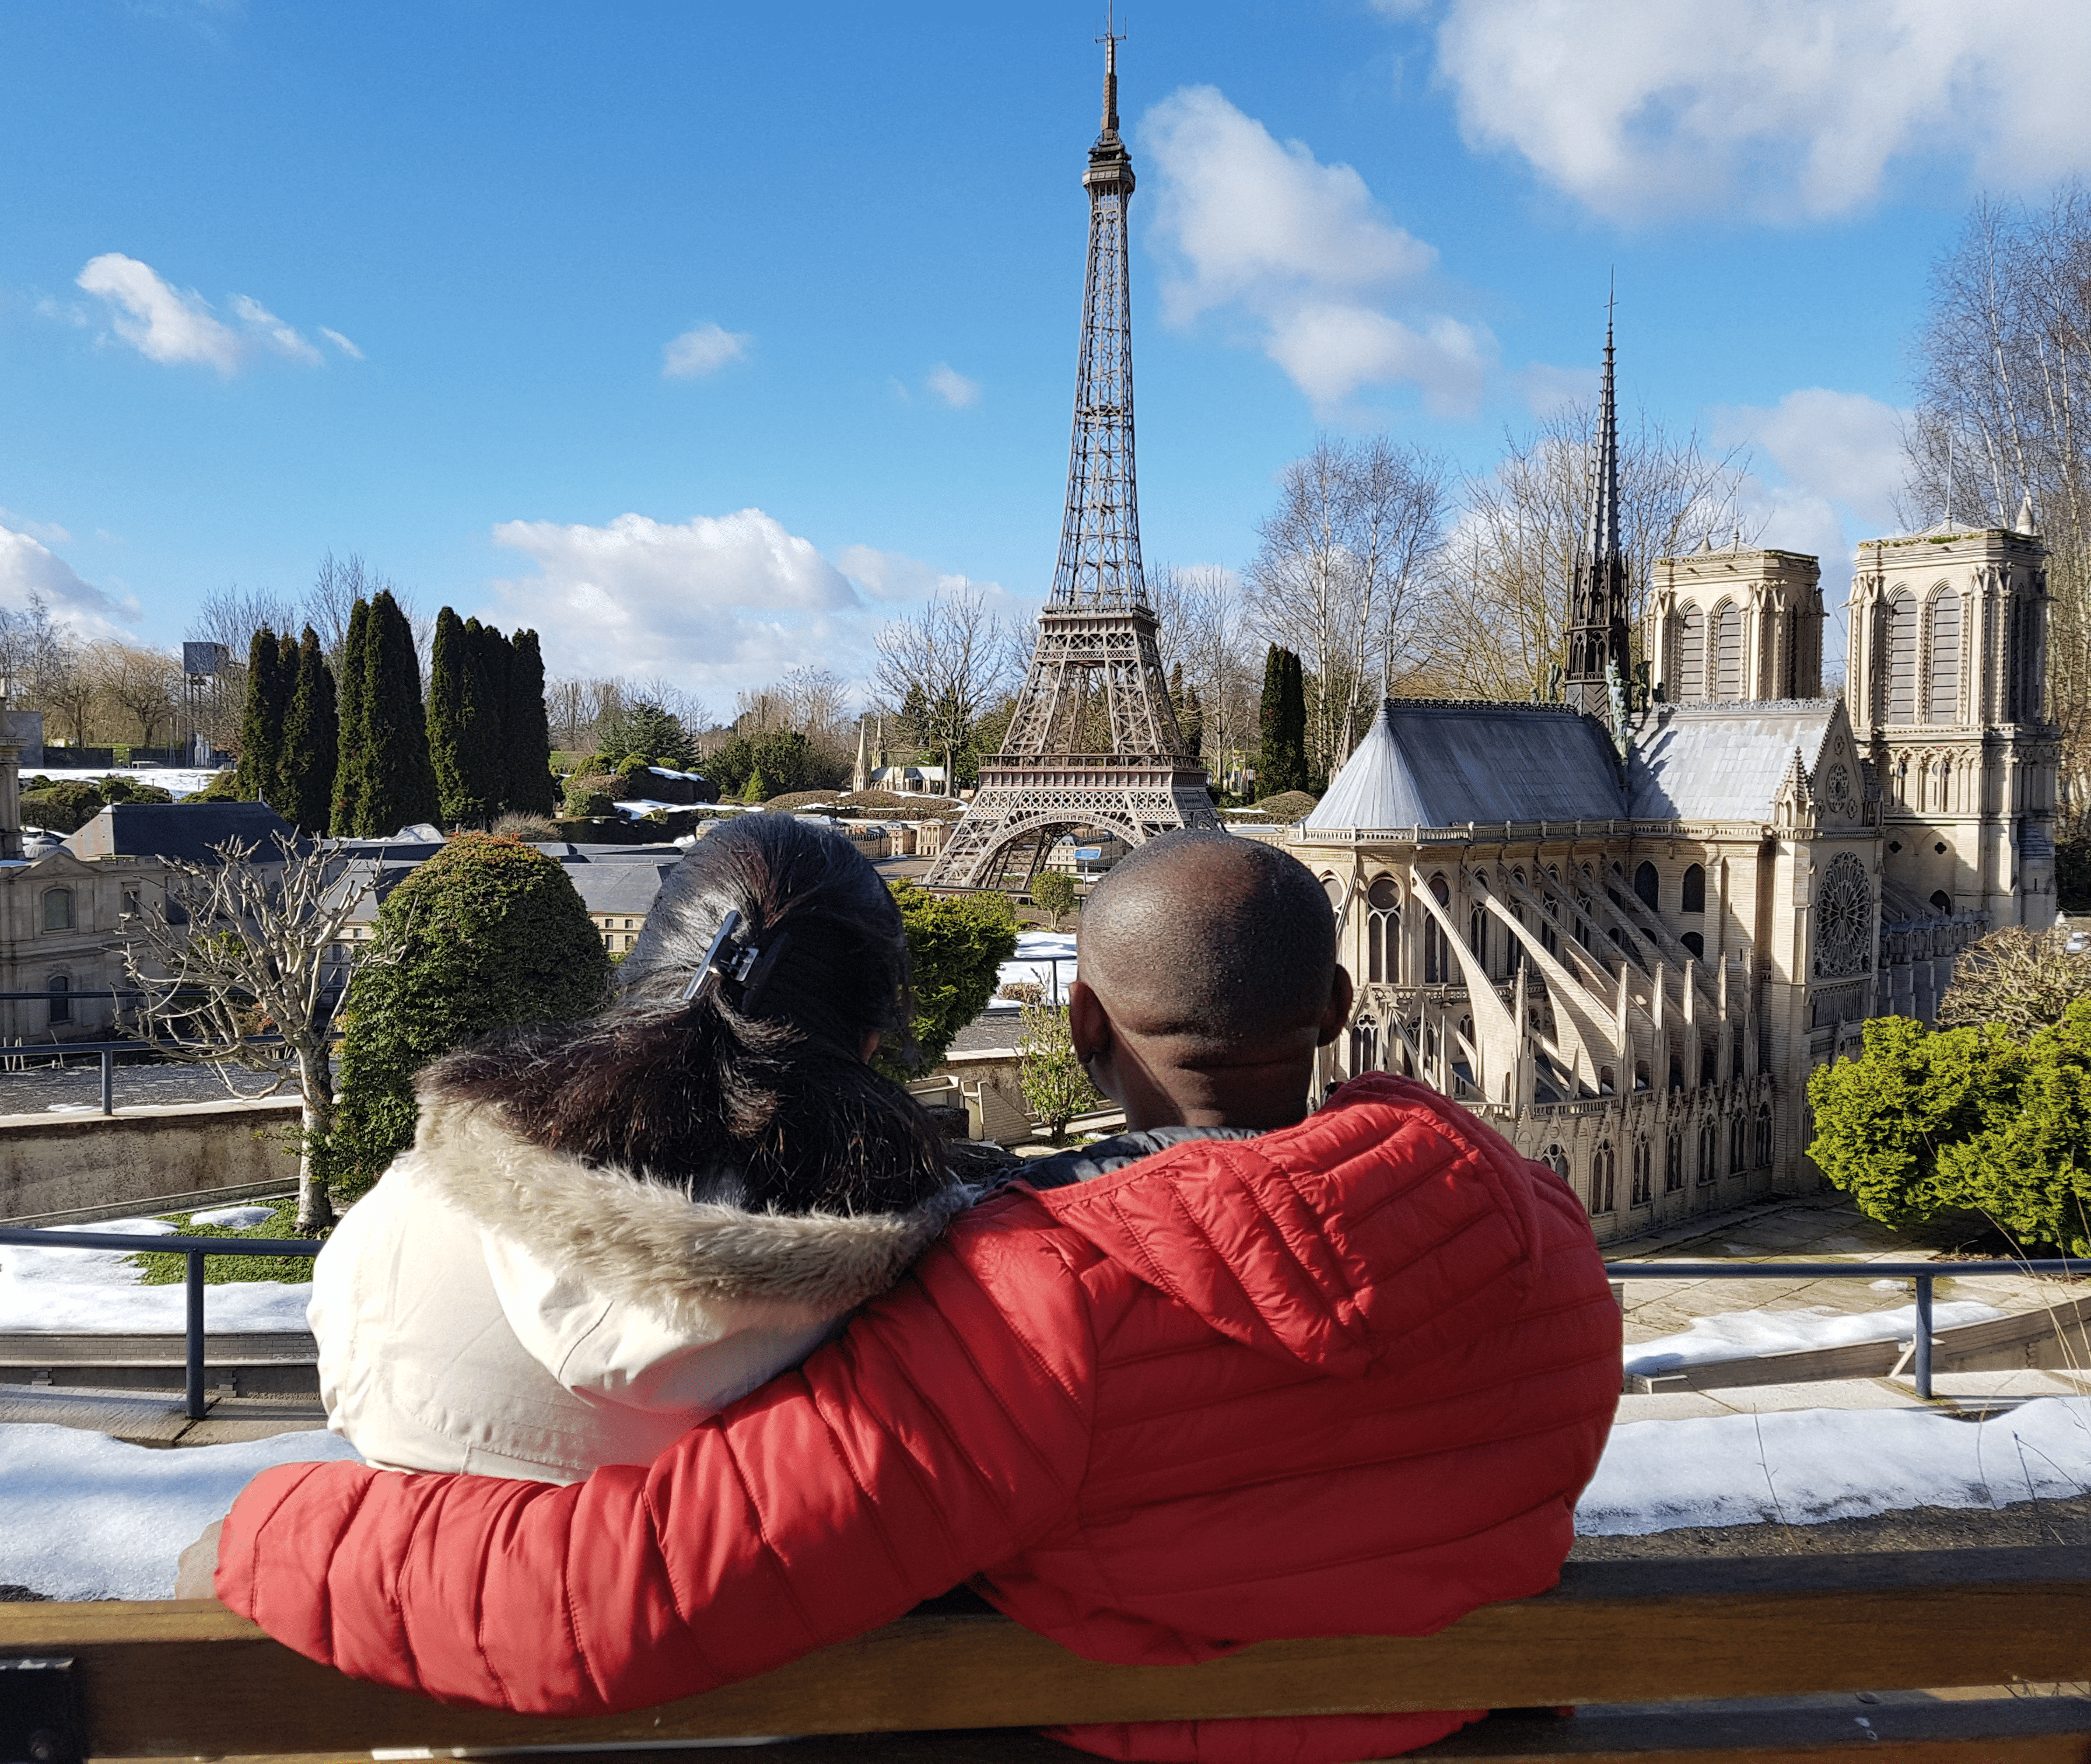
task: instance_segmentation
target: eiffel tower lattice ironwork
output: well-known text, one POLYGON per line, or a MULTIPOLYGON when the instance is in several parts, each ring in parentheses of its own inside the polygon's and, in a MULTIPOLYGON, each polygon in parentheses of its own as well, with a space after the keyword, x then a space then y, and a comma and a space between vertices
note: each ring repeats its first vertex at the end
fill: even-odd
POLYGON ((928 879, 932 885, 985 886, 1011 876, 1026 884, 1060 834, 1084 829, 1110 833, 1132 845, 1168 830, 1218 826, 1196 755, 1185 751, 1158 657, 1158 624, 1142 573, 1137 520, 1126 214, 1135 181, 1117 116, 1116 37, 1107 28, 1102 127, 1083 179, 1091 201, 1088 262, 1067 499, 1054 588, 1040 616, 1037 645, 1000 751, 983 763, 976 793, 928 879))

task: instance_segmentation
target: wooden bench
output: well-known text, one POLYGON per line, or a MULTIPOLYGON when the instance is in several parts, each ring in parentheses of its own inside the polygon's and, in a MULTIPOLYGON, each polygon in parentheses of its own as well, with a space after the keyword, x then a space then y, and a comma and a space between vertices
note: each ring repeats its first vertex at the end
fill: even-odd
POLYGON ((1079 1755, 1019 1730, 1060 1723, 1479 1706, 1508 1710, 1414 1756, 1436 1759, 1786 1764, 1849 1756, 1903 1764, 2084 1764, 2091 1746, 2091 1548, 2052 1548, 1570 1565, 1559 1587, 1541 1598, 1481 1609, 1436 1637, 1268 1642, 1197 1667, 1129 1667, 1094 1664, 991 1613, 923 1612, 758 1678, 649 1711, 579 1723, 461 1710, 354 1681, 304 1661, 213 1603, 0 1604, 0 1761, 29 1758, 23 1723, 39 1719, 37 1699, 71 1698, 77 1745, 89 1758, 259 1757, 305 1761, 526 1746, 580 1748, 780 1733, 808 1736, 764 1753, 783 1764, 1071 1764, 1079 1755), (1600 1706, 1566 1719, 1535 1711, 1567 1704, 1600 1706), (1716 1701, 1759 1697, 1785 1704, 1714 1707, 1716 1701), (71 1666, 6 1671, 27 1657, 71 1666))

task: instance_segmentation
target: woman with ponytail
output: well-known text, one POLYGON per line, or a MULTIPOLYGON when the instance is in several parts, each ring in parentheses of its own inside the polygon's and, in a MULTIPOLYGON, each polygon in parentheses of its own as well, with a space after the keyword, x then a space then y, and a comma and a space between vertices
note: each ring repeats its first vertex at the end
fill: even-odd
POLYGON ((905 1042, 912 1009, 906 942, 898 909, 873 869, 845 840, 781 815, 747 815, 701 839, 668 878, 620 974, 616 1001, 588 1022, 515 1031, 445 1056, 420 1074, 416 1142, 347 1216, 317 1262, 310 1309, 330 1425, 379 1466, 571 1482, 605 1463, 645 1464, 689 1428, 811 1352, 855 1308, 890 1287, 972 1193, 949 1174, 942 1137, 919 1105, 867 1063, 882 1041, 905 1042))

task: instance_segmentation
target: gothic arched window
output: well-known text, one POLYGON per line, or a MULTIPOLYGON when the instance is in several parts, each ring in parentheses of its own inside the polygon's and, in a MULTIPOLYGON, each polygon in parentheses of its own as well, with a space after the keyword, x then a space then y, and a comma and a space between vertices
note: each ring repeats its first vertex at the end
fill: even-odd
MULTIPOLYGON (((1442 985, 1451 983, 1453 959, 1436 916, 1427 917, 1424 926, 1425 985, 1442 985)), ((1441 908, 1450 905, 1450 891, 1442 876, 1433 877, 1429 885, 1433 896, 1441 908)))
POLYGON ((1701 914, 1704 912, 1705 902, 1705 873, 1702 865, 1693 864, 1686 868, 1682 882, 1680 911, 1686 914, 1701 914))
POLYGON ((1679 653, 1675 697, 1679 701, 1696 701, 1705 698, 1705 623, 1704 613, 1694 602, 1685 602, 1679 610, 1679 653))
POLYGON ((1959 719, 1962 624, 1962 600, 1958 592, 1950 587, 1941 589, 1932 600, 1926 718, 1934 722, 1953 722, 1959 719))
POLYGON ((1888 600, 1885 610, 1883 701, 1886 722, 1907 724, 1916 720, 1919 603, 1908 589, 1898 589, 1888 600))
POLYGON ((1754 1164, 1757 1168, 1767 1168, 1773 1163, 1773 1115, 1770 1102, 1760 1104, 1756 1118, 1755 1149, 1754 1164))
POLYGON ((1701 1125, 1698 1136, 1698 1158, 1697 1176, 1701 1185, 1714 1182, 1717 1175, 1716 1161, 1717 1143, 1716 1128, 1713 1121, 1708 1120, 1701 1125))
POLYGON ((1666 1136, 1664 1165, 1664 1193, 1668 1193, 1680 1192, 1684 1186, 1683 1142, 1679 1132, 1672 1130, 1666 1136))
POLYGON ((1557 1142, 1549 1145, 1542 1159, 1564 1183, 1569 1180, 1569 1160, 1564 1148, 1557 1142))
POLYGON ((1614 1149, 1609 1140, 1600 1143, 1593 1158, 1590 1210, 1593 1214, 1608 1214, 1615 1210, 1615 1187, 1616 1162, 1614 1149))
POLYGON ((1376 1024, 1369 1019, 1363 1019, 1353 1026, 1351 1035, 1352 1072, 1355 1076, 1378 1068, 1378 1035, 1376 1024))
POLYGON ((1744 1116, 1739 1110, 1730 1119, 1729 1141, 1729 1173, 1732 1175, 1742 1172, 1746 1167, 1747 1123, 1744 1116))
POLYGON ((1819 978, 1834 978, 1865 973, 1872 964, 1871 890, 1865 867, 1856 856, 1848 852, 1839 854, 1828 866, 1816 894, 1813 974, 1819 978))
POLYGON ((1641 902, 1652 911, 1658 909, 1659 899, 1659 881, 1658 871, 1651 862, 1644 861, 1637 867, 1634 878, 1634 891, 1641 902))
POLYGON ((1630 1205, 1637 1207, 1650 1204, 1653 1200, 1652 1146, 1645 1135, 1636 1135, 1632 1150, 1630 1205))
POLYGON ((1400 891, 1398 885, 1391 877, 1382 875, 1373 879, 1366 895, 1369 910, 1367 924, 1367 977, 1370 981, 1395 984, 1399 981, 1400 891))
POLYGON ((1715 612, 1714 644, 1714 697, 1727 701, 1743 698, 1743 636, 1741 609, 1731 602, 1723 603, 1715 612))

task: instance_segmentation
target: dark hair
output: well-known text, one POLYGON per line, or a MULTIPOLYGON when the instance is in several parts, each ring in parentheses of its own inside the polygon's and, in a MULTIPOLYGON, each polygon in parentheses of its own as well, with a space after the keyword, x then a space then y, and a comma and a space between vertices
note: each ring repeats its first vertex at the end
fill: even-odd
POLYGON ((907 943, 897 904, 873 869, 847 839, 781 814, 746 814, 701 838, 668 876, 621 971, 613 1006, 580 1025, 514 1031, 449 1055, 429 1067, 423 1084, 444 1098, 494 1105, 525 1138, 597 1164, 616 1164, 704 1199, 796 1213, 904 1211, 950 1184, 942 1137, 918 1103, 863 1061, 863 1042, 873 1033, 906 1042, 912 1012, 907 943), (730 910, 741 921, 721 967, 745 951, 762 950, 761 973, 721 980, 689 996, 713 941, 730 910))

